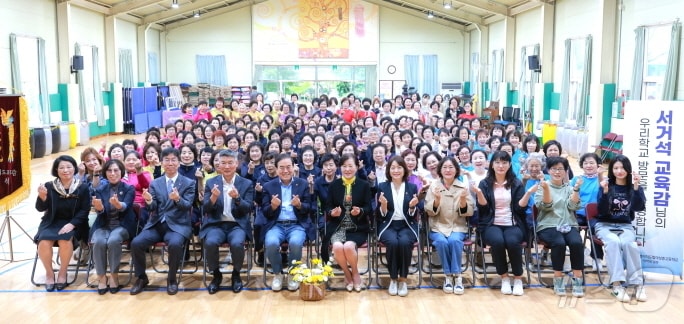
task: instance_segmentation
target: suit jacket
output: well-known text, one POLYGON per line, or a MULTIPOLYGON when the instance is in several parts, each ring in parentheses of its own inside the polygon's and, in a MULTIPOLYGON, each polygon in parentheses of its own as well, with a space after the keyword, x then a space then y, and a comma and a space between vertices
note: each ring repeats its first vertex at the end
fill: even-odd
MULTIPOLYGON (((130 241, 137 235, 137 218, 133 209, 133 205, 135 194, 135 187, 120 181, 117 193, 118 198, 126 207, 118 212, 120 224, 123 227, 128 231, 130 241)), ((90 236, 98 229, 108 225, 107 220, 109 216, 108 212, 114 209, 109 200, 111 197, 110 183, 106 183, 97 188, 95 195, 99 199, 101 199, 104 207, 103 211, 98 213, 90 232, 90 236)))
MULTIPOLYGON (((217 226, 222 222, 221 218, 224 210, 224 198, 223 185, 223 176, 219 175, 207 181, 204 189, 205 191, 203 204, 204 214, 202 225, 199 236, 203 239, 205 238, 208 230, 213 226, 217 226), (212 188, 216 185, 221 193, 215 203, 211 203, 212 188)), ((250 221, 250 212, 252 209, 255 191, 251 181, 239 176, 236 172, 234 180, 234 186, 239 193, 240 199, 238 204, 233 198, 230 208, 232 215, 241 228, 247 233, 248 240, 252 238, 252 229, 250 221)))
MULTIPOLYGON (((326 238, 329 239, 332 234, 337 230, 344 216, 344 208, 345 188, 342 179, 335 179, 330 185, 328 189, 328 199, 322 200, 325 216, 326 214, 326 238), (342 210, 340 217, 330 217, 330 211, 339 206, 342 210)), ((352 201, 352 205, 363 209, 362 213, 357 216, 352 216, 351 219, 357 227, 357 232, 368 232, 370 228, 369 223, 369 217, 372 213, 371 201, 372 197, 369 183, 363 180, 357 178, 352 185, 351 191, 352 201)))
MULTIPOLYGON (((389 181, 378 184, 378 197, 382 192, 388 201, 387 206, 387 212, 383 217, 380 211, 380 204, 378 203, 377 213, 379 222, 379 226, 377 227, 378 233, 378 237, 380 237, 383 231, 390 225, 396 206, 394 206, 393 197, 393 191, 391 187, 392 183, 389 181)), ((407 181, 405 184, 405 190, 402 209, 407 224, 412 230, 418 240, 418 211, 423 209, 423 205, 422 201, 417 204, 414 215, 409 215, 409 203, 413 196, 418 194, 417 186, 407 181)))
MULTIPOLYGON (((292 196, 297 195, 299 196, 301 203, 301 208, 293 208, 300 225, 301 225, 306 229, 312 226, 311 223, 310 215, 312 203, 312 196, 309 192, 309 187, 307 181, 301 178, 293 177, 291 181, 292 191, 292 196)), ((271 196, 277 194, 280 199, 282 199, 282 195, 280 177, 263 184, 261 207, 262 212, 267 221, 264 234, 266 232, 275 225, 281 211, 281 206, 278 206, 274 211, 271 207, 271 196)))
POLYGON ((167 224, 171 230, 180 234, 188 239, 191 237, 192 231, 190 214, 195 195, 196 182, 185 177, 179 173, 177 177, 174 185, 180 195, 180 199, 177 203, 168 198, 170 193, 167 189, 167 179, 165 175, 153 180, 149 187, 149 191, 153 198, 151 204, 146 204, 146 208, 150 213, 148 221, 143 230, 154 227, 165 216, 167 224))

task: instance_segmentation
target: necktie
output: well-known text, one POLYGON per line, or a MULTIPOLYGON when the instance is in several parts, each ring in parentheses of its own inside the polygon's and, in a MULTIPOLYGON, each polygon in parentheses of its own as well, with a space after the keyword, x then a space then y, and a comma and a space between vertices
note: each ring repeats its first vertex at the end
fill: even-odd
MULTIPOLYGON (((167 182, 167 189, 169 195, 173 190, 173 186, 174 184, 172 179, 168 179, 167 182)), ((166 221, 165 216, 166 215, 162 215, 162 217, 161 222, 164 223, 166 221)))

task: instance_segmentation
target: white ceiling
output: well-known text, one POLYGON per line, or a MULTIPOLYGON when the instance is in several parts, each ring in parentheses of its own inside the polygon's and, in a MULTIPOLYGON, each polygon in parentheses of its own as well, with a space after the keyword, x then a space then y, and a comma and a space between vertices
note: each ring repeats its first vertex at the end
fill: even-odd
MULTIPOLYGON (((198 13, 202 16, 214 16, 265 1, 266 0, 177 0, 178 8, 172 8, 173 0, 56 0, 61 3, 66 2, 100 12, 108 16, 114 16, 143 25, 155 25, 162 29, 192 23, 194 14, 198 13)), ((412 0, 408 1, 398 0, 365 0, 377 5, 401 11, 410 14, 427 18, 429 12, 433 13, 433 20, 438 23, 454 26, 462 29, 474 24, 481 25, 486 25, 502 19, 507 16, 513 16, 539 6, 543 3, 553 3, 555 0, 412 0), (445 8, 446 4, 450 4, 450 8, 445 8)))

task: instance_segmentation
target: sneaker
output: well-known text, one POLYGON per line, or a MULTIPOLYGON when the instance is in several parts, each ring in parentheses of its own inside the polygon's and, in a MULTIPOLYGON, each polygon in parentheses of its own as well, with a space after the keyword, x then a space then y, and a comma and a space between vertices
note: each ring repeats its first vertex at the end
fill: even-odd
POLYGON ((510 278, 506 277, 504 277, 502 278, 501 287, 501 293, 505 295, 509 295, 512 294, 512 290, 510 278))
POLYGON ((398 285, 397 295, 401 297, 406 297, 408 294, 408 289, 406 280, 401 282, 399 282, 398 285))
POLYGON ((626 292, 624 287, 620 285, 615 285, 617 286, 613 286, 612 293, 612 294, 618 301, 623 302, 629 302, 631 298, 630 297, 626 292))
POLYGON ((583 282, 582 278, 572 278, 572 293, 573 297, 584 297, 584 291, 583 282))
POLYGON ((288 290, 291 291, 295 291, 299 288, 300 284, 299 282, 293 280, 293 277, 290 277, 288 281, 288 290))
POLYGON ((640 302, 646 302, 648 298, 647 296, 645 287, 643 285, 639 285, 636 289, 636 299, 640 302))
POLYGON ((272 287, 271 287, 273 291, 280 291, 282 288, 282 274, 276 274, 272 282, 272 287))
POLYGON ((516 296, 521 296, 524 294, 523 287, 523 283, 521 279, 514 279, 512 294, 516 296))
POLYGON ((460 277, 456 277, 454 281, 455 281, 453 290, 454 294, 459 295, 465 294, 464 293, 464 287, 462 281, 462 277, 458 276, 460 277))
POLYGON ((566 289, 564 283, 564 277, 554 277, 553 282, 555 295, 561 296, 565 296, 566 294, 566 289))
POLYGON ((392 296, 396 296, 398 292, 397 281, 395 280, 391 280, 388 290, 389 295, 392 296))
POLYGON ((452 279, 448 274, 447 276, 444 283, 443 288, 444 293, 445 293, 449 294, 454 293, 454 287, 452 283, 452 279))

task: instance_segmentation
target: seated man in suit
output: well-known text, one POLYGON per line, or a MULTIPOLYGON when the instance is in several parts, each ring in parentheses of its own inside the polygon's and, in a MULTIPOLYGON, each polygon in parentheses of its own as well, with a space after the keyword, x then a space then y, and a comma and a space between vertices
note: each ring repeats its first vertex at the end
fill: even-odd
POLYGON ((178 290, 176 275, 182 257, 184 242, 190 239, 192 232, 190 213, 193 200, 195 196, 195 182, 188 178, 179 175, 178 170, 180 163, 180 152, 174 148, 167 148, 162 151, 162 167, 166 174, 152 181, 148 189, 143 189, 143 197, 150 216, 146 225, 131 243, 131 247, 135 272, 137 279, 130 292, 132 296, 142 292, 149 282, 146 275, 145 250, 157 242, 164 241, 168 247, 168 274, 167 291, 169 295, 175 295, 178 290))
POLYGON ((213 278, 208 287, 208 292, 215 295, 223 278, 219 266, 219 254, 218 247, 225 242, 229 243, 232 257, 233 268, 232 275, 232 290, 236 293, 240 292, 243 286, 240 276, 240 272, 245 256, 244 243, 247 238, 251 239, 252 232, 250 221, 250 213, 254 198, 255 191, 251 181, 240 176, 235 172, 239 164, 237 152, 224 150, 218 153, 219 161, 218 170, 221 175, 210 179, 205 186, 204 203, 203 202, 205 216, 199 236, 204 241, 204 248, 208 269, 213 272, 213 278))
MULTIPOLYGON (((263 195, 261 205, 263 215, 267 219, 265 241, 265 253, 272 266, 275 276, 272 283, 272 291, 278 291, 282 289, 282 262, 279 249, 281 243, 287 241, 289 246, 289 261, 301 260, 302 254, 302 248, 306 238, 305 226, 309 226, 310 221, 311 195, 309 191, 307 180, 293 176, 293 160, 289 154, 280 154, 275 162, 278 178, 263 185, 263 195)), ((300 286, 290 278, 288 289, 294 292, 300 286)))

